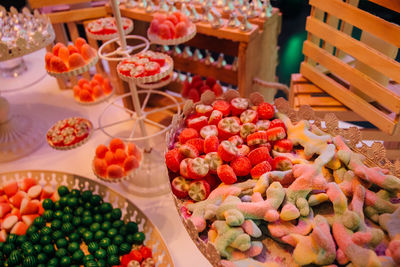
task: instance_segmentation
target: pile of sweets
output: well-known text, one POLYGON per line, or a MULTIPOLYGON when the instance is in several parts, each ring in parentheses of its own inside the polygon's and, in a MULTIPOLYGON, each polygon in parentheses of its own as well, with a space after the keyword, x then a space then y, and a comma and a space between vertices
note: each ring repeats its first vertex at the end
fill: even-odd
POLYGON ((172 192, 182 201, 181 214, 195 226, 201 239, 214 245, 221 257, 222 266, 269 266, 272 261, 281 266, 302 266, 312 264, 322 266, 350 266, 363 267, 376 266, 391 267, 400 266, 400 213, 399 202, 400 180, 384 169, 366 166, 362 155, 352 151, 340 136, 330 136, 304 120, 293 124, 284 114, 276 114, 272 105, 256 100, 257 106, 247 99, 239 97, 229 98, 209 101, 210 105, 200 103, 195 106, 194 112, 186 117, 185 128, 176 133, 175 143, 165 155, 171 181, 172 192), (276 252, 272 249, 274 245, 279 248, 276 252))
POLYGON ((79 37, 75 41, 74 45, 71 44, 66 47, 63 43, 58 43, 53 47, 52 52, 47 52, 45 56, 46 69, 51 72, 61 73, 85 66, 91 59, 95 58, 97 53, 95 49, 94 49, 88 45, 85 39, 79 37))
POLYGON ((192 23, 190 21, 187 16, 178 11, 176 11, 168 15, 160 13, 159 14, 155 14, 153 19, 150 24, 149 33, 159 36, 162 39, 174 39, 186 36, 192 23))
POLYGON ((223 91, 221 85, 212 77, 207 77, 205 81, 203 80, 201 76, 197 75, 193 77, 191 82, 185 80, 182 90, 182 96, 185 98, 193 100, 193 102, 197 102, 200 100, 200 96, 205 92, 208 91, 212 91, 214 92, 216 96, 218 96, 222 95, 223 91))
POLYGON ((105 97, 111 93, 113 89, 109 79, 104 77, 100 74, 95 74, 90 82, 87 79, 83 78, 78 81, 78 84, 73 87, 73 91, 74 97, 77 101, 89 103, 94 101, 99 100, 105 97))
POLYGON ((139 77, 152 76, 158 74, 164 70, 169 68, 167 60, 167 55, 163 54, 164 53, 150 51, 146 51, 138 54, 134 56, 124 60, 118 65, 118 72, 125 76, 137 78, 139 77))
POLYGON ((48 198, 55 199, 58 197, 53 187, 49 186, 41 187, 34 178, 24 178, 17 181, 13 180, 7 182, 0 186, 0 224, 1 228, 0 235, 0 242, 5 242, 9 234, 25 235, 27 229, 32 223, 34 219, 42 215, 44 210, 42 206, 43 200, 48 198))
MULTIPOLYGON (((117 33, 117 28, 115 18, 111 17, 106 17, 108 18, 101 18, 94 21, 88 24, 87 29, 90 33, 98 35, 102 35, 113 34, 117 33)), ((124 30, 128 29, 132 24, 132 21, 126 18, 122 18, 122 25, 124 30)))
POLYGON ((128 176, 131 173, 138 168, 142 157, 141 153, 137 146, 133 143, 125 144, 122 140, 118 138, 113 138, 110 142, 108 147, 102 144, 96 148, 96 154, 93 163, 94 171, 96 175, 105 178, 116 179, 128 176))
POLYGON ((66 148, 72 147, 81 143, 85 141, 89 136, 90 132, 92 128, 92 124, 87 120, 83 118, 75 117, 65 119, 59 121, 48 130, 46 137, 48 142, 52 147, 61 149, 66 148))
POLYGON ((55 191, 52 186, 40 187, 33 178, 25 178, 17 182, 9 182, 2 187, 1 200, 1 211, 4 216, 1 221, 2 227, 0 245, 0 266, 22 266, 26 267, 59 266, 132 266, 150 267, 155 266, 151 249, 143 245, 145 238, 144 233, 138 230, 138 225, 134 222, 125 223, 121 219, 122 213, 119 208, 113 208, 111 204, 103 201, 101 197, 88 190, 82 191, 74 189, 70 191, 67 187, 61 186, 55 191), (6 204, 12 206, 12 210, 7 212, 6 204), (21 198, 20 205, 16 202, 21 198))

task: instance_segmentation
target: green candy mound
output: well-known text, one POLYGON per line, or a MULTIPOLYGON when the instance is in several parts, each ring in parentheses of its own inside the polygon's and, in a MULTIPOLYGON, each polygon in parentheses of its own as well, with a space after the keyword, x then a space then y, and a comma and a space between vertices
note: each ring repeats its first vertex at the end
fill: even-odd
POLYGON ((21 236, 10 234, 5 242, 0 244, 0 266, 21 266, 25 267, 42 266, 111 266, 120 264, 120 256, 127 254, 131 251, 133 245, 142 245, 145 238, 144 233, 138 231, 138 225, 134 222, 125 223, 121 218, 123 214, 119 208, 113 208, 111 204, 104 201, 100 195, 94 194, 90 191, 69 190, 67 186, 60 186, 57 190, 61 200, 55 201, 46 198, 43 202, 44 211, 42 217, 37 217, 27 230, 25 235, 21 236))

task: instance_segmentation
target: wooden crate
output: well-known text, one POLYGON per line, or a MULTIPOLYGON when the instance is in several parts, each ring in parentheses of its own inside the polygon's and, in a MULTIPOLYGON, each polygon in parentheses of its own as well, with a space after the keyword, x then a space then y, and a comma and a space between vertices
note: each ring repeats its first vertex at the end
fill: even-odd
MULTIPOLYGON (((342 121, 351 123, 352 122, 365 122, 365 119, 351 110, 336 99, 328 94, 323 90, 300 74, 293 74, 291 77, 291 83, 289 97, 289 105, 297 111, 300 107, 300 106, 307 105, 311 106, 314 111, 316 116, 322 118, 329 113, 333 113, 342 121)), ((400 158, 400 134, 393 135, 389 135, 377 129, 371 128, 365 128, 361 129, 363 140, 383 140, 386 148, 388 159, 396 159, 400 158)))
MULTIPOLYGON (((338 101, 344 106, 374 125, 388 135, 397 135, 399 131, 400 95, 388 86, 390 80, 400 84, 400 63, 393 59, 397 53, 400 46, 400 26, 388 22, 357 7, 358 0, 348 0, 344 2, 340 0, 328 0, 322 1, 310 0, 311 14, 307 19, 306 28, 308 32, 308 39, 304 42, 303 51, 306 59, 301 65, 300 73, 313 84, 338 101), (331 26, 332 19, 343 25, 355 26, 363 31, 360 40, 354 38, 341 27, 331 26), (341 53, 354 59, 354 65, 349 64, 341 57, 341 53)), ((400 10, 398 1, 392 1, 374 0, 375 3, 380 4, 397 12, 400 10)))

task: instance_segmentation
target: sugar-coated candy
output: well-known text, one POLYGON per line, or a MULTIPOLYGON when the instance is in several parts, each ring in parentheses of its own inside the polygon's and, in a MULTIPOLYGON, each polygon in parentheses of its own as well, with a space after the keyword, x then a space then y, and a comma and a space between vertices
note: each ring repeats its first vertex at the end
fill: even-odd
POLYGON ((124 176, 124 172, 122 167, 118 165, 114 164, 107 166, 107 177, 112 178, 120 178, 124 176))

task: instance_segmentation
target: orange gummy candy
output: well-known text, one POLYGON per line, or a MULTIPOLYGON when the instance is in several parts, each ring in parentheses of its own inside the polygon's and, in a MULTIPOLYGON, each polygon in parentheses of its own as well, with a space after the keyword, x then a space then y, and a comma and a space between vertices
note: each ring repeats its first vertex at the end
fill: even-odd
POLYGON ((70 55, 68 59, 68 61, 70 69, 73 69, 81 67, 85 65, 86 64, 84 58, 79 54, 75 53, 71 55, 70 55))
POLYGON ((81 51, 82 46, 85 44, 87 44, 86 40, 84 38, 78 37, 75 41, 75 45, 78 50, 81 51))
POLYGON ((97 175, 104 177, 106 176, 107 170, 107 165, 105 161, 103 159, 95 158, 94 163, 94 171, 95 171, 97 175))
POLYGON ((95 53, 94 49, 89 46, 88 44, 84 44, 83 46, 82 44, 81 51, 80 49, 82 57, 86 60, 88 60, 94 57, 95 57, 95 53))
POLYGON ((50 60, 50 70, 56 72, 64 72, 68 70, 68 68, 66 64, 62 61, 60 57, 56 56, 52 56, 50 60))
POLYGON ((64 46, 62 48, 61 46, 58 52, 58 56, 62 59, 64 63, 68 63, 69 53, 70 55, 68 48, 64 46))

